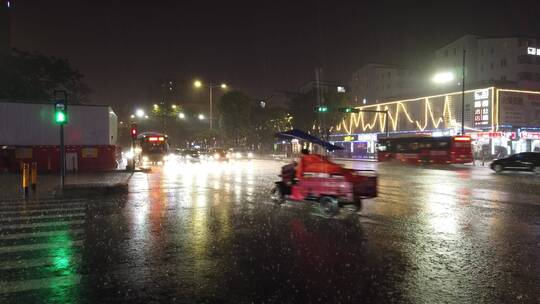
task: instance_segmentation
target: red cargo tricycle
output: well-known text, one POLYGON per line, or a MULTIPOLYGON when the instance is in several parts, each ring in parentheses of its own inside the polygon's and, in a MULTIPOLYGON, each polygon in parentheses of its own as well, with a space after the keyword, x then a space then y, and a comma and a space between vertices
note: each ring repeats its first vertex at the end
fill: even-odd
MULTIPOLYGON (((279 203, 287 201, 304 201, 318 205, 321 211, 326 214, 335 214, 344 206, 352 206, 358 211, 361 207, 361 200, 367 198, 377 197, 377 177, 374 170, 358 170, 345 168, 341 165, 331 162, 324 156, 315 154, 301 157, 298 163, 292 163, 281 167, 280 181, 276 182, 272 194, 272 199, 279 203)), ((293 138, 321 145, 329 151, 343 149, 299 130, 294 129, 289 131, 276 134, 280 138, 293 138)))

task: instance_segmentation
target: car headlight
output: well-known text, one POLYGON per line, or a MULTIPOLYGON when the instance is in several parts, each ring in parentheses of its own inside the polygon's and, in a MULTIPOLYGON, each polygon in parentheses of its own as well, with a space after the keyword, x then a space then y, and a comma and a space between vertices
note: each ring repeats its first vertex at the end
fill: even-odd
POLYGON ((146 162, 148 161, 148 157, 147 156, 143 156, 142 159, 145 163, 146 162))
POLYGON ((254 156, 252 152, 250 152, 247 154, 248 158, 253 158, 253 156, 254 156))
POLYGON ((217 153, 216 152, 213 156, 214 159, 219 159, 220 157, 221 156, 217 153))
POLYGON ((242 158, 242 154, 240 152, 236 152, 235 155, 236 158, 242 158))
POLYGON ((134 153, 133 151, 129 151, 125 153, 125 157, 128 159, 132 159, 134 157, 134 153))

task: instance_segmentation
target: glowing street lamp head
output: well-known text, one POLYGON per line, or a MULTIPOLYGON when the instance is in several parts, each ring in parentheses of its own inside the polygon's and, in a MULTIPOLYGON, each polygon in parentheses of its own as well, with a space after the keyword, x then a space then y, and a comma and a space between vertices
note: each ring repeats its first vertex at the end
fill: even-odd
POLYGON ((180 119, 185 119, 185 114, 183 113, 179 113, 178 116, 180 119))
POLYGON ((133 119, 134 117, 135 119, 135 115, 133 114, 129 117, 133 119))
POLYGON ((174 104, 172 105, 171 106, 172 109, 176 109, 178 107, 174 104))
POLYGON ((140 109, 137 109, 135 113, 136 116, 140 118, 142 118, 146 115, 145 114, 144 110, 140 109))
POLYGON ((154 104, 153 106, 156 111, 159 107, 158 104, 154 104))
POLYGON ((194 81, 194 85, 197 89, 198 88, 202 87, 202 82, 198 80, 194 81))
POLYGON ((436 74, 435 74, 432 80, 434 83, 441 84, 448 83, 454 80, 454 76, 452 72, 441 72, 436 74))
POLYGON ((203 114, 199 114, 198 117, 199 120, 204 120, 205 118, 205 116, 203 114))
POLYGON ((227 85, 224 83, 222 83, 221 86, 222 89, 227 89, 227 85))

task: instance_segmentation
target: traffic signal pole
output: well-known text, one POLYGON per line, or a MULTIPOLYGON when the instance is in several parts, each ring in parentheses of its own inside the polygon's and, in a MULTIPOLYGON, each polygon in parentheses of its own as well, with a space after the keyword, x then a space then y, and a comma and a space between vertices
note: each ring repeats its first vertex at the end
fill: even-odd
POLYGON ((65 155, 64 134, 64 124, 60 124, 59 128, 60 136, 60 184, 62 189, 64 188, 65 182, 65 155))
POLYGON ((67 95, 66 91, 60 90, 54 90, 54 96, 56 100, 54 107, 55 111, 54 115, 55 121, 59 126, 60 148, 60 158, 59 156, 60 164, 60 186, 63 191, 65 184, 65 170, 66 172, 65 163, 65 155, 64 132, 64 124, 68 122, 67 103, 67 95), (58 94, 63 96, 57 99, 58 94))

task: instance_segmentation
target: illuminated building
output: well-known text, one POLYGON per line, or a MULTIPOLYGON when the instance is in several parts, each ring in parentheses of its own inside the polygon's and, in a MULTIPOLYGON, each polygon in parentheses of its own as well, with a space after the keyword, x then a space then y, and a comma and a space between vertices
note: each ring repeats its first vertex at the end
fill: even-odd
POLYGON ((433 65, 437 71, 453 71, 456 75, 460 75, 463 57, 463 50, 466 50, 466 86, 486 86, 491 85, 527 89, 540 90, 540 39, 528 37, 484 37, 472 35, 466 35, 436 50, 433 65))
MULTIPOLYGON (((461 124, 461 92, 454 92, 392 101, 376 104, 357 107, 358 109, 388 111, 388 116, 384 113, 351 113, 338 125, 334 127, 330 140, 345 147, 349 156, 366 157, 374 157, 376 145, 376 136, 385 135, 387 124, 390 136, 398 136, 422 134, 432 136, 455 135, 459 133, 461 124)), ((529 91, 489 87, 465 91, 465 124, 466 134, 474 138, 475 148, 487 150, 492 154, 497 154, 501 149, 511 153, 540 150, 540 91, 529 91)))

